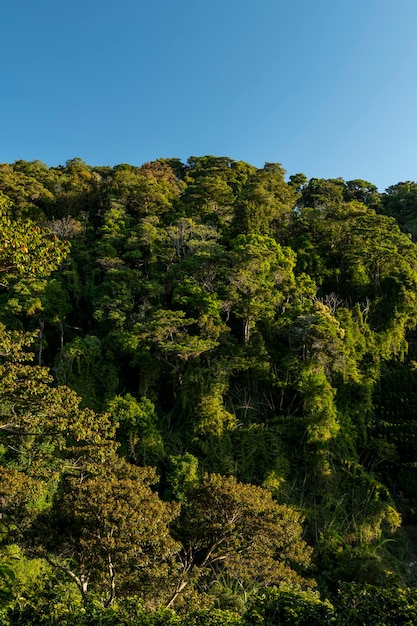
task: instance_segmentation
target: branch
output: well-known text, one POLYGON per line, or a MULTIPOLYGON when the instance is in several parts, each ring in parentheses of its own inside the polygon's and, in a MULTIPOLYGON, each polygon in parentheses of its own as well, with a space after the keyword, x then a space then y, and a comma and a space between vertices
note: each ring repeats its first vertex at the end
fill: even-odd
POLYGON ((85 577, 82 575, 78 576, 71 570, 65 566, 56 562, 52 559, 46 554, 42 554, 43 558, 53 567, 58 569, 67 575, 75 582, 81 593, 83 598, 84 603, 86 602, 88 586, 89 579, 89 575, 85 577))
MULTIPOLYGON (((178 597, 189 583, 190 581, 189 574, 193 571, 197 564, 194 556, 192 546, 189 546, 189 550, 183 552, 185 555, 183 572, 182 576, 187 576, 187 579, 181 577, 172 596, 166 605, 166 608, 170 608, 178 597)), ((198 567, 201 568, 207 567, 210 562, 217 562, 226 559, 228 555, 219 555, 218 557, 212 558, 213 553, 228 537, 222 537, 213 542, 213 543, 207 551, 205 556, 198 567)))
POLYGON ((58 432, 44 433, 26 431, 19 428, 13 424, 0 424, 0 430, 8 434, 22 436, 35 436, 40 437, 57 436, 63 433, 58 432))
POLYGON ((105 602, 105 607, 107 607, 111 605, 115 598, 116 594, 115 575, 116 575, 114 567, 110 553, 108 553, 108 565, 110 581, 110 591, 108 599, 105 602))

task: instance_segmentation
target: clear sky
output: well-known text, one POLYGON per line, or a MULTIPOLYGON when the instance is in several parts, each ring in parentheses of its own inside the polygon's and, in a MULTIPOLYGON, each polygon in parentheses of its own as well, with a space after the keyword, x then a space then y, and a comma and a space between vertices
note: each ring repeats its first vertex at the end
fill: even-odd
POLYGON ((209 154, 247 161, 261 168, 266 161, 281 163, 289 175, 302 171, 309 177, 365 178, 381 190, 402 180, 417 180, 417 0, 176 0, 35 0, 8 0, 0 8, 0 67, 1 87, 0 110, 0 162, 40 159, 49 165, 60 165, 77 156, 92 165, 139 164, 158 158, 200 156, 209 154))

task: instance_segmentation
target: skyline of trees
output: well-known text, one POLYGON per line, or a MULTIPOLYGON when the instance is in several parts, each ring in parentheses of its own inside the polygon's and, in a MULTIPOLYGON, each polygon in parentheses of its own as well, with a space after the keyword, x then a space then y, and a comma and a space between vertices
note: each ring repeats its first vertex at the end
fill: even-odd
POLYGON ((393 594, 390 603, 415 586, 413 534, 416 507, 417 247, 417 183, 401 182, 381 193, 367 180, 310 179, 299 173, 286 178, 282 165, 267 163, 262 169, 224 157, 204 156, 187 160, 163 159, 140 166, 93 167, 76 158, 52 169, 38 161, 0 165, 0 495, 1 531, 0 578, 3 582, 3 617, 20 614, 13 590, 24 589, 34 615, 52 588, 76 610, 109 610, 137 595, 151 614, 163 605, 185 616, 190 606, 242 620, 253 610, 281 610, 291 596, 301 612, 321 614, 351 609, 354 594, 370 585, 393 594), (13 575, 13 554, 18 554, 28 573, 38 567, 42 573, 37 584, 21 571, 13 575))

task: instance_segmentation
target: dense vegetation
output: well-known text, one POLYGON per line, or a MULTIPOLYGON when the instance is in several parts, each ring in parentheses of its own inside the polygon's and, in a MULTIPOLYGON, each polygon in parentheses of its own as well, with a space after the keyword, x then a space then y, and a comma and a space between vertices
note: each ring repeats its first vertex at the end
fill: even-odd
POLYGON ((411 624, 417 622, 416 568, 417 358, 417 182, 400 183, 381 193, 366 180, 308 179, 300 173, 286 178, 281 165, 268 163, 261 169, 226 158, 207 156, 187 160, 163 159, 140 166, 93 167, 76 158, 59 167, 24 161, 0 165, 0 612, 1 624, 173 624, 182 625, 329 624, 411 624))

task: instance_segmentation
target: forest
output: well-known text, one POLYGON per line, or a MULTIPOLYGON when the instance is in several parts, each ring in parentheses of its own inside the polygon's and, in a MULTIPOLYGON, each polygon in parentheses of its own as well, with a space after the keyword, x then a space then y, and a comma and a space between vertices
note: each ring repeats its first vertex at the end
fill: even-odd
POLYGON ((56 168, 35 160, 0 165, 0 625, 138 626, 413 625, 417 620, 417 182, 400 182, 381 192, 367 180, 311 179, 299 173, 288 176, 280 164, 266 163, 262 169, 223 156, 190 157, 187 162, 163 158, 143 165, 90 166, 77 157, 56 168))

